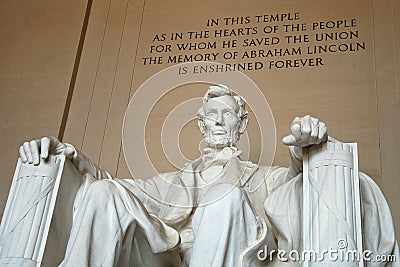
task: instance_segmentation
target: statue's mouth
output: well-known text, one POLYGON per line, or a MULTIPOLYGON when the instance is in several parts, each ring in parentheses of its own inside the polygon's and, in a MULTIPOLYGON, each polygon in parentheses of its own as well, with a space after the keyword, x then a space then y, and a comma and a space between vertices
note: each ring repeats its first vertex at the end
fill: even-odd
POLYGON ((214 135, 225 135, 228 133, 224 130, 216 130, 211 133, 214 135))

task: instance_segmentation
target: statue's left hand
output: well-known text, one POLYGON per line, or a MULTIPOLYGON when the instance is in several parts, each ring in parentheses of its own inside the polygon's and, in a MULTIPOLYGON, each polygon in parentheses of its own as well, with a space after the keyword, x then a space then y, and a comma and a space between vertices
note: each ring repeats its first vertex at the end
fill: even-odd
POLYGON ((33 140, 29 142, 25 142, 20 146, 19 150, 19 154, 21 159, 23 163, 27 163, 37 165, 40 163, 40 159, 44 160, 48 158, 48 155, 59 155, 63 154, 69 158, 73 157, 75 150, 71 145, 60 142, 56 137, 49 136, 51 137, 44 137, 37 140, 33 140))
POLYGON ((299 147, 304 147, 316 144, 319 144, 327 141, 328 137, 327 129, 325 123, 320 121, 316 118, 307 115, 301 118, 297 117, 292 121, 291 126, 291 130, 290 134, 282 139, 282 141, 285 145, 299 147))

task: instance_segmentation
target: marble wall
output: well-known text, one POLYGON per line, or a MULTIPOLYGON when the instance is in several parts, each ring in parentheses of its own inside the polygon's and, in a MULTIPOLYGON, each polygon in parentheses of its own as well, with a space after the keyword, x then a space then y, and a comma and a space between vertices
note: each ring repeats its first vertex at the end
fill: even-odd
POLYGON ((0 3, 0 122, 0 144, 2 152, 0 156, 0 215, 3 212, 18 156, 17 150, 22 141, 47 135, 58 136, 65 107, 81 33, 86 7, 86 1, 18 1, 4 1, 0 3))

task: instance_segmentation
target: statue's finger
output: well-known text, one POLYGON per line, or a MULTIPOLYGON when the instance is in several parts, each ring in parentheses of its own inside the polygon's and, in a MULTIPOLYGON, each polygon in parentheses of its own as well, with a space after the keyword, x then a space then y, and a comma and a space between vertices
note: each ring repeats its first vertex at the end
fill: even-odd
POLYGON ((298 117, 295 117, 292 122, 291 125, 296 124, 300 124, 301 125, 302 118, 298 117))
POLYGON ((327 129, 325 123, 321 122, 320 121, 319 127, 318 140, 319 142, 323 142, 327 140, 327 129))
POLYGON ((65 148, 65 145, 59 141, 56 137, 52 136, 51 136, 47 138, 49 138, 50 142, 49 152, 56 155, 63 153, 65 148))
POLYGON ((309 135, 311 132, 311 124, 310 117, 308 114, 307 117, 306 115, 302 121, 301 128, 301 133, 305 135, 309 135))
POLYGON ((47 137, 45 137, 41 139, 41 158, 43 159, 47 159, 49 153, 50 145, 50 139, 47 137))
POLYGON ((69 146, 67 145, 64 151, 64 154, 66 157, 71 159, 73 156, 75 152, 74 148, 71 146, 69 146))
POLYGON ((39 154, 38 145, 36 141, 34 140, 29 143, 32 157, 33 161, 34 166, 35 165, 38 165, 40 161, 39 160, 39 154))
POLYGON ((296 140, 295 135, 294 137, 291 133, 290 135, 286 136, 282 139, 282 142, 286 145, 291 146, 289 145, 294 145, 296 144, 296 140))
POLYGON ((291 135, 293 135, 297 141, 298 140, 299 140, 301 136, 301 122, 299 121, 293 121, 293 123, 291 125, 291 135))
POLYGON ((20 146, 19 149, 19 155, 23 163, 26 163, 28 160, 24 150, 23 146, 20 146))
POLYGON ((318 119, 314 117, 310 117, 311 123, 315 123, 313 124, 318 125, 319 123, 319 119, 318 119))
POLYGON ((318 137, 319 133, 319 129, 318 125, 312 122, 311 123, 311 130, 309 144, 316 144, 318 137))
POLYGON ((30 144, 28 142, 24 142, 23 147, 25 154, 27 158, 28 163, 33 163, 33 160, 30 148, 30 144))

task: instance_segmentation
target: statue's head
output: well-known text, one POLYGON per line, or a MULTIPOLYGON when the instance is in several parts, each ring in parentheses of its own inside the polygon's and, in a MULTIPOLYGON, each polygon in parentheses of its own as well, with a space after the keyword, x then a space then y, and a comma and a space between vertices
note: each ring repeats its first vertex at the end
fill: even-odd
POLYGON ((198 123, 200 130, 204 137, 206 144, 210 147, 219 149, 229 146, 235 146, 241 135, 245 132, 248 121, 248 114, 245 108, 245 100, 240 96, 235 95, 231 89, 223 85, 217 85, 213 86, 210 86, 203 98, 203 104, 198 113, 199 118, 198 123))

